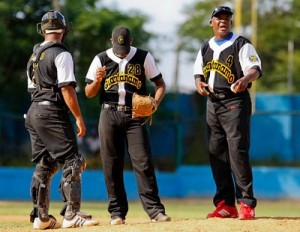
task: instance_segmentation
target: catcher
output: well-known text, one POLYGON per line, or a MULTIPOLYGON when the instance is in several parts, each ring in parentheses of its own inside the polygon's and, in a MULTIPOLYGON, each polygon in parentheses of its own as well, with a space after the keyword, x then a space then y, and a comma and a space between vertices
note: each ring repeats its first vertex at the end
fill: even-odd
POLYGON ((74 72, 74 65, 72 55, 62 44, 68 30, 65 18, 59 11, 49 10, 42 18, 41 23, 37 23, 37 32, 43 36, 44 41, 34 46, 33 53, 28 62, 27 68, 28 86, 28 90, 31 95, 31 104, 26 116, 25 125, 30 135, 32 154, 32 161, 35 165, 34 171, 30 187, 30 191, 33 205, 33 209, 30 215, 30 220, 33 224, 33 229, 42 230, 64 228, 69 228, 98 225, 100 221, 92 219, 90 215, 80 211, 81 205, 82 173, 86 167, 86 162, 83 155, 79 152, 75 132, 70 117, 70 113, 74 116, 76 123, 78 137, 83 137, 86 132, 86 128, 78 102, 75 88, 77 84, 74 72), (64 206, 60 213, 63 218, 62 225, 49 213, 51 181, 52 178, 58 171, 61 165, 62 175, 60 185, 60 190, 64 202, 64 206))
POLYGON ((87 97, 91 98, 99 94, 102 107, 98 126, 100 142, 101 155, 108 196, 108 210, 111 215, 110 225, 124 224, 128 210, 128 202, 123 177, 124 157, 127 149, 131 159, 132 164, 137 180, 139 194, 143 207, 153 222, 163 222, 172 220, 169 216, 165 214, 165 208, 158 195, 158 188, 154 169, 151 156, 151 151, 148 134, 144 122, 144 117, 149 117, 156 111, 165 93, 165 84, 162 75, 156 65, 153 57, 148 51, 142 50, 131 46, 132 38, 129 29, 124 27, 117 27, 113 30, 111 40, 112 48, 98 54, 94 57, 87 74, 85 92, 87 97), (146 80, 147 78, 155 84, 156 88, 154 99, 150 97, 144 98, 137 95, 146 95, 146 80), (138 106, 135 102, 139 102, 138 106))

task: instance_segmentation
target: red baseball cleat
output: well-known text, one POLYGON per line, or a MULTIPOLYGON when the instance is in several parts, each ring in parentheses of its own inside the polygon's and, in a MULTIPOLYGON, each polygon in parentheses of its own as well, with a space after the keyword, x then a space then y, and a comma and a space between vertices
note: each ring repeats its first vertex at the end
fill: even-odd
POLYGON ((214 217, 221 218, 234 218, 238 217, 238 212, 236 206, 231 206, 225 205, 225 201, 223 200, 218 203, 216 208, 213 212, 208 214, 207 217, 208 218, 216 218, 214 217))
POLYGON ((241 203, 241 207, 238 219, 243 220, 250 220, 254 219, 255 215, 255 209, 250 206, 242 202, 241 203))

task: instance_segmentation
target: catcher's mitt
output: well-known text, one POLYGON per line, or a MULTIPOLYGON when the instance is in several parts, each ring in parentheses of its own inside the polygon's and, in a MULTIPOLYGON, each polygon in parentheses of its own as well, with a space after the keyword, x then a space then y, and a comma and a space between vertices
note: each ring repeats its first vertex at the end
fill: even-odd
MULTIPOLYGON (((152 97, 150 96, 140 95, 136 93, 134 93, 132 99, 132 118, 145 117, 150 117, 150 119, 152 119, 152 115, 157 109, 157 105, 156 100, 152 97)), ((151 126, 151 122, 150 120, 150 124, 151 126)))

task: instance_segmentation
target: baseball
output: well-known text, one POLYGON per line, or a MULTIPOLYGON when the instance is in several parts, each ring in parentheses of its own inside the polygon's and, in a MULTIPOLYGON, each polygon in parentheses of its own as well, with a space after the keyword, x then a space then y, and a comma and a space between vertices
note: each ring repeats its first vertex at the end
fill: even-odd
POLYGON ((230 88, 232 92, 236 93, 235 88, 234 90, 235 84, 232 84, 230 88))

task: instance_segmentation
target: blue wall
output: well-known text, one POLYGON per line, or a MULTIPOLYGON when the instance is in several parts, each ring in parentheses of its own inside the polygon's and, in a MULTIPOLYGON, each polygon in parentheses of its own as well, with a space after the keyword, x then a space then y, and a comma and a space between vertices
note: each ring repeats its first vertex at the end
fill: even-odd
MULTIPOLYGON (((157 177, 161 198, 175 198, 198 197, 212 198, 215 191, 214 183, 211 174, 210 167, 206 166, 180 166, 175 173, 157 172, 157 177)), ((254 188, 255 196, 259 199, 278 199, 283 198, 300 199, 300 169, 296 168, 287 168, 253 167, 254 183, 254 188)), ((8 168, 0 168, 0 200, 30 200, 30 194, 29 189, 33 168, 8 168)), ((95 171, 87 170, 82 175, 82 199, 86 201, 94 201, 96 200, 103 201, 107 200, 104 178, 102 171, 95 171)), ((132 171, 127 171, 124 176, 127 193, 129 200, 138 200, 137 187, 135 177, 132 171)), ((51 200, 61 200, 58 185, 59 187, 60 172, 54 176, 52 180, 51 200)))
MULTIPOLYGON (((251 140, 250 155, 251 159, 263 161, 275 158, 279 160, 290 162, 296 161, 300 161, 300 95, 257 94, 253 103, 255 107, 251 120, 251 140)), ((153 155, 159 157, 167 156, 171 157, 175 156, 180 159, 188 153, 190 148, 194 146, 194 140, 199 137, 202 141, 198 140, 198 145, 207 147, 205 123, 206 125, 205 115, 206 99, 199 95, 188 95, 181 94, 178 99, 177 108, 174 101, 168 101, 167 108, 170 112, 178 112, 178 121, 173 120, 165 121, 154 121, 151 127, 151 139, 153 143, 153 155), (164 144, 161 146, 162 140, 164 144)), ((207 155, 205 154, 196 154, 199 155, 207 155)))
POLYGON ((300 107, 300 95, 288 95, 260 94, 256 96, 255 107, 255 111, 252 118, 251 145, 251 158, 262 160, 273 157, 277 157, 281 160, 288 161, 300 161, 300 107))
MULTIPOLYGON (((265 94, 257 93, 255 96, 255 111, 252 117, 251 132, 251 142, 250 155, 251 159, 260 160, 273 159, 274 157, 280 160, 291 162, 300 160, 300 95, 289 95, 265 94)), ((150 128, 153 154, 154 158, 175 158, 180 165, 183 159, 187 154, 198 155, 206 155, 204 149, 195 150, 200 147, 207 148, 207 141, 205 125, 205 98, 197 94, 181 94, 175 97, 177 101, 173 95, 163 101, 164 106, 163 111, 157 113, 166 114, 167 120, 155 120, 155 114, 152 124, 150 128)), ((11 114, 0 111, 0 153, 4 161, 5 160, 13 159, 12 156, 18 157, 24 157, 24 153, 30 152, 30 145, 29 136, 24 126, 24 121, 23 114, 11 114)), ((89 123, 89 127, 97 128, 98 118, 94 121, 89 123)), ((82 149, 84 155, 87 149, 82 149)))
MULTIPOLYGON (((251 140, 250 155, 251 159, 263 161, 267 159, 269 160, 275 158, 279 160, 290 162, 296 161, 300 161, 300 95, 261 94, 257 93, 253 104, 255 107, 251 120, 251 140)), ((152 132, 151 137, 154 146, 152 146, 154 156, 167 156, 171 157, 175 154, 180 157, 184 157, 190 147, 194 146, 193 140, 201 137, 203 140, 206 140, 205 119, 205 99, 201 96, 188 95, 180 94, 178 101, 179 107, 176 108, 173 101, 168 101, 169 111, 172 112, 178 110, 178 115, 179 121, 154 121, 152 127, 152 132), (160 146, 162 140, 165 146, 160 146), (203 127, 198 127, 201 122, 203 127)), ((207 146, 206 141, 198 146, 207 146)))

